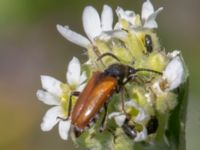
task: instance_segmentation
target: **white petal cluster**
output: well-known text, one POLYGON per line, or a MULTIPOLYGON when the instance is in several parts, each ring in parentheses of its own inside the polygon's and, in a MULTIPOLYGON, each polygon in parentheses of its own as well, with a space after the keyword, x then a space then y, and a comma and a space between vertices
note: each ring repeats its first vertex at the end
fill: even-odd
MULTIPOLYGON (((58 24, 57 29, 62 36, 71 42, 87 49, 95 45, 95 41, 98 37, 101 40, 108 40, 112 37, 113 38, 118 38, 122 39, 127 35, 125 31, 121 30, 123 26, 121 22, 122 19, 127 21, 127 22, 131 24, 132 27, 140 27, 142 26, 138 26, 137 20, 137 16, 134 11, 128 10, 124 10, 120 7, 119 6, 116 10, 116 14, 118 15, 119 21, 115 24, 115 28, 113 30, 113 12, 111 7, 105 4, 102 11, 101 16, 100 16, 95 8, 91 6, 88 6, 84 9, 82 17, 83 27, 87 37, 75 32, 68 27, 70 26, 63 26, 58 24)), ((164 8, 160 8, 157 10, 155 12, 153 6, 149 0, 147 0, 147 1, 143 3, 142 12, 141 18, 142 18, 141 22, 142 22, 144 28, 157 28, 158 26, 155 20, 157 16, 163 9, 164 8)))
POLYGON ((97 11, 94 7, 90 6, 88 6, 84 9, 82 17, 83 25, 84 30, 88 38, 84 37, 84 36, 73 31, 67 26, 65 26, 57 25, 57 29, 61 35, 71 42, 78 45, 83 47, 87 49, 88 48, 93 44, 94 46, 95 44, 95 38, 99 36, 102 32, 111 31, 112 29, 113 19, 113 15, 112 8, 107 5, 104 5, 102 12, 101 17, 99 15, 97 11))
POLYGON ((177 56, 173 58, 167 66, 163 74, 163 79, 167 81, 168 85, 169 85, 168 90, 172 90, 176 88, 182 83, 184 75, 184 70, 182 62, 179 56, 177 56))
POLYGON ((175 89, 180 86, 184 79, 184 68, 183 63, 179 55, 178 51, 175 51, 171 53, 172 58, 173 57, 171 61, 170 61, 165 69, 161 78, 161 80, 160 80, 154 84, 154 88, 161 92, 170 91, 175 89), (164 83, 164 87, 160 87, 163 86, 164 83))
MULTIPOLYGON (((157 22, 155 21, 157 16, 163 9, 163 7, 160 8, 155 11, 153 6, 150 0, 147 0, 147 1, 143 3, 141 17, 142 21, 141 19, 142 26, 139 24, 137 19, 138 16, 134 11, 126 10, 125 11, 120 7, 117 8, 116 12, 119 18, 119 20, 122 19, 127 21, 131 26, 131 27, 136 28, 140 28, 140 27, 152 29, 154 28, 158 28, 157 22)), ((123 27, 123 23, 120 23, 120 20, 118 24, 117 23, 117 28, 121 27, 122 29, 123 27)))
MULTIPOLYGON (((142 131, 135 131, 137 132, 136 134, 136 138, 135 136, 134 141, 139 142, 139 141, 143 141, 147 139, 147 130, 145 126, 145 124, 149 118, 149 116, 142 107, 138 104, 132 99, 126 102, 125 103, 125 109, 131 108, 139 110, 138 111, 138 113, 136 117, 135 115, 134 121, 139 124, 142 125, 143 129, 142 131)), ((119 127, 122 127, 123 124, 127 116, 125 116, 127 115, 121 112, 112 112, 108 117, 109 119, 114 118, 114 119, 116 123, 119 127)))
MULTIPOLYGON (((60 136, 63 140, 67 140, 68 138, 68 133, 70 129, 71 122, 70 118, 69 120, 63 120, 58 118, 66 118, 66 113, 63 107, 62 102, 62 95, 64 95, 64 92, 61 86, 63 83, 60 81, 52 77, 44 75, 42 75, 41 78, 42 88, 45 90, 38 90, 37 92, 37 96, 39 100, 48 105, 53 106, 46 113, 43 118, 43 120, 41 124, 41 129, 44 131, 50 131, 58 122, 58 127, 60 136)), ((84 84, 82 83, 86 80, 86 76, 85 73, 81 73, 80 62, 75 56, 70 62, 68 66, 67 76, 67 80, 69 87, 71 86, 75 87, 75 90, 79 90, 79 91, 83 88, 84 84)))
POLYGON ((135 121, 138 123, 142 123, 147 122, 145 121, 149 119, 149 116, 148 115, 143 108, 132 99, 133 100, 128 101, 125 103, 125 107, 128 107, 126 108, 131 107, 136 108, 139 112, 135 118, 135 121))
POLYGON ((142 15, 141 15, 143 23, 143 27, 146 28, 157 28, 158 26, 156 21, 155 20, 157 16, 163 9, 163 7, 158 8, 156 11, 155 11, 153 6, 151 2, 149 1, 151 0, 147 0, 147 1, 143 3, 142 10, 142 15))
POLYGON ((81 66, 79 60, 75 57, 73 57, 68 66, 68 70, 66 74, 67 83, 71 86, 73 86, 77 88, 74 90, 78 91, 82 91, 83 87, 84 89, 85 84, 82 83, 85 81, 86 81, 86 74, 85 72, 81 73, 81 66))
MULTIPOLYGON (((123 10, 123 8, 119 7, 116 9, 116 13, 119 18, 119 20, 122 19, 126 20, 128 22, 133 25, 135 25, 136 17, 136 15, 134 11, 128 10, 123 10)), ((120 22, 114 27, 117 28, 123 28, 123 27, 120 23, 120 22)))
POLYGON ((88 6, 84 9, 83 14, 83 26, 86 33, 89 39, 93 42, 94 42, 95 38, 100 35, 103 31, 108 31, 112 30, 113 19, 113 15, 112 8, 107 5, 104 5, 102 13, 100 17, 97 11, 94 7, 90 6, 88 6))

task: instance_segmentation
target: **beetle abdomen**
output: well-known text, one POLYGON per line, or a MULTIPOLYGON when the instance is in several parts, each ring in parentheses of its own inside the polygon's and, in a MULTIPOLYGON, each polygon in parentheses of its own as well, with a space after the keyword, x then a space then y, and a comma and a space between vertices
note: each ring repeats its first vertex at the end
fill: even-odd
POLYGON ((94 87, 88 95, 90 96, 84 98, 86 99, 83 100, 81 99, 84 104, 84 106, 79 113, 79 114, 76 119, 73 119, 72 117, 72 124, 78 128, 80 129, 84 129, 101 109, 108 100, 111 95, 113 94, 116 89, 117 85, 117 80, 113 77, 109 76, 105 76, 100 79, 100 80, 94 87))
POLYGON ((76 120, 79 116, 82 111, 83 108, 84 110, 85 104, 88 102, 86 102, 88 99, 88 97, 94 88, 96 84, 97 84, 99 80, 102 75, 102 72, 97 71, 96 73, 95 71, 91 79, 89 80, 87 85, 79 96, 75 105, 73 109, 71 119, 72 119, 72 123, 76 121, 76 120))

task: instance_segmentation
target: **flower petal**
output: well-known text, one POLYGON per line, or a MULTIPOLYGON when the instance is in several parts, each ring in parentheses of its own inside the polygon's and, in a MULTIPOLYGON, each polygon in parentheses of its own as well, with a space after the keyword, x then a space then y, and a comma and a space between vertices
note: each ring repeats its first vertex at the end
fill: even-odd
POLYGON ((123 125, 126 118, 126 115, 119 115, 121 116, 117 116, 113 119, 115 119, 115 121, 120 128, 122 125, 123 125))
POLYGON ((153 14, 154 12, 154 8, 151 2, 149 1, 151 0, 147 0, 147 1, 143 3, 142 7, 142 11, 141 15, 143 16, 141 16, 143 20, 147 20, 149 16, 153 14))
POLYGON ((102 30, 104 31, 108 31, 112 30, 113 19, 113 15, 112 8, 110 6, 106 5, 104 5, 103 10, 101 16, 101 22, 102 30))
POLYGON ((112 118, 123 114, 120 112, 113 112, 109 114, 108 117, 109 119, 113 119, 112 118))
POLYGON ((140 107, 139 109, 138 107, 139 111, 139 112, 136 118, 135 119, 136 122, 141 123, 142 123, 149 118, 148 114, 146 113, 144 109, 140 107))
POLYGON ((78 86, 76 90, 77 91, 82 92, 86 85, 86 83, 84 83, 86 80, 87 79, 86 72, 83 72, 80 77, 79 85, 78 86))
POLYGON ((71 42, 87 49, 90 44, 91 44, 89 40, 80 34, 77 33, 69 29, 69 27, 67 26, 64 27, 60 25, 55 26, 57 27, 57 29, 62 36, 71 42))
POLYGON ((36 94, 38 99, 44 103, 48 105, 59 105, 60 104, 60 100, 59 97, 53 95, 47 92, 42 90, 38 90, 36 94))
POLYGON ((91 6, 88 6, 84 9, 82 18, 83 20, 83 25, 85 32, 91 41, 93 42, 95 37, 98 37, 96 36, 100 35, 101 31, 102 31, 101 27, 100 18, 98 13, 95 8, 91 6))
POLYGON ((66 76, 67 78, 67 82, 71 85, 79 85, 80 77, 81 70, 80 65, 80 63, 78 59, 79 58, 73 57, 71 61, 69 63, 67 72, 66 76))
POLYGON ((80 84, 81 84, 86 81, 87 78, 86 73, 85 71, 81 74, 80 79, 80 84))
POLYGON ((53 107, 48 110, 43 118, 43 120, 41 124, 41 127, 42 131, 49 131, 58 123, 59 119, 57 119, 58 116, 62 116, 60 115, 61 113, 61 108, 60 106, 57 106, 53 107))
POLYGON ((82 92, 86 85, 86 83, 84 83, 80 85, 76 90, 77 91, 82 92))
POLYGON ((160 81, 158 81, 153 84, 153 88, 156 92, 157 93, 163 93, 163 91, 160 86, 160 81))
POLYGON ((126 108, 128 106, 129 107, 133 107, 139 110, 139 112, 135 119, 135 121, 138 123, 142 123, 146 121, 144 120, 147 120, 149 116, 148 115, 143 108, 139 105, 132 99, 126 102, 125 103, 126 108))
POLYGON ((155 12, 150 15, 145 21, 144 24, 144 28, 151 28, 149 29, 153 28, 157 28, 158 26, 158 25, 155 19, 156 19, 157 15, 163 10, 163 7, 160 8, 155 12))
POLYGON ((155 20, 151 20, 149 21, 145 21, 144 25, 142 26, 145 28, 153 29, 154 28, 158 28, 158 25, 156 21, 155 20))
POLYGON ((50 76, 42 75, 41 77, 41 81, 43 89, 47 90, 49 93, 54 94, 54 95, 59 97, 62 93, 62 90, 60 86, 60 85, 63 83, 58 80, 50 76))
POLYGON ((128 107, 126 106, 130 107, 133 107, 138 108, 140 106, 132 99, 130 100, 125 102, 125 106, 128 107))
POLYGON ((168 53, 167 55, 169 58, 173 58, 179 55, 180 55, 180 50, 175 50, 173 51, 168 53))
POLYGON ((147 139, 147 131, 146 127, 143 126, 143 131, 139 132, 138 131, 134 140, 136 142, 138 142, 143 141, 147 139))
POLYGON ((92 60, 89 58, 84 64, 88 65, 92 65, 92 60))
POLYGON ((71 120, 66 120, 68 121, 60 121, 59 123, 58 130, 59 128, 59 133, 60 137, 64 140, 67 140, 68 138, 69 133, 71 124, 71 120))
POLYGON ((116 10, 116 12, 119 18, 123 19, 127 21, 133 25, 135 25, 135 18, 136 16, 134 11, 127 10, 125 11, 120 7, 119 6, 116 10))
POLYGON ((115 38, 123 40, 127 37, 127 32, 123 30, 114 30, 112 31, 102 32, 102 33, 99 37, 99 39, 106 41, 110 40, 111 38, 115 38))
POLYGON ((179 56, 178 56, 174 58, 173 58, 169 64, 167 66, 163 74, 163 78, 166 79, 167 79, 169 86, 169 90, 172 90, 176 88, 182 83, 184 75, 184 70, 182 62, 179 56))
POLYGON ((122 126, 126 118, 126 115, 121 113, 122 112, 115 112, 111 113, 108 117, 110 119, 112 119, 114 117, 116 123, 120 128, 122 126))

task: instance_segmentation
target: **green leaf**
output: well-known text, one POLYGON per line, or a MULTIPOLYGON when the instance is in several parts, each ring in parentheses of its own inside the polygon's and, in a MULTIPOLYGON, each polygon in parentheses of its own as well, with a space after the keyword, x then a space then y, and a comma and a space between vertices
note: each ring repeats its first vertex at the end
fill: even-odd
POLYGON ((189 78, 189 77, 188 76, 184 84, 181 86, 180 87, 177 92, 178 96, 178 104, 174 110, 169 118, 168 125, 168 129, 166 132, 167 137, 169 141, 170 149, 175 150, 185 150, 186 148, 185 134, 186 118, 187 109, 188 97, 189 78))

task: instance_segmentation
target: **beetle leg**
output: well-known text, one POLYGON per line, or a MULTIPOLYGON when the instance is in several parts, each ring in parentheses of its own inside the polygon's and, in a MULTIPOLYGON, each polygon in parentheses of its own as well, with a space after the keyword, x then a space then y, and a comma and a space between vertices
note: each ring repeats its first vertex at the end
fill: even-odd
POLYGON ((140 76, 136 75, 132 76, 130 76, 128 81, 129 83, 129 81, 134 82, 138 84, 144 83, 144 81, 140 76))
POLYGON ((64 121, 68 120, 71 114, 72 100, 72 96, 79 96, 80 94, 80 92, 79 91, 75 91, 71 93, 70 96, 68 106, 68 114, 66 118, 63 118, 58 116, 57 119, 60 119, 64 121))
POLYGON ((105 104, 104 107, 105 111, 101 124, 99 131, 101 132, 105 130, 106 126, 106 120, 108 111, 107 110, 107 104, 105 104))
POLYGON ((133 76, 129 76, 122 84, 122 88, 123 87, 129 82, 130 82, 130 81, 135 79, 136 75, 131 75, 133 76))
POLYGON ((127 97, 129 97, 127 89, 126 90, 125 85, 129 80, 130 82, 130 78, 128 78, 123 84, 122 82, 122 86, 118 86, 116 91, 117 91, 118 94, 120 91, 121 96, 122 110, 125 114, 127 114, 125 110, 125 105, 124 98, 125 100, 124 95, 124 90, 126 93, 127 97))
POLYGON ((75 96, 76 96, 76 97, 80 95, 80 92, 79 91, 75 91, 71 93, 70 96, 68 107, 68 113, 67 120, 71 115, 72 101, 72 97, 75 96))
POLYGON ((116 130, 111 128, 108 126, 107 125, 106 129, 113 137, 113 143, 116 144, 116 140, 117 136, 115 133, 116 130))
POLYGON ((107 52, 108 53, 105 53, 101 55, 97 58, 97 61, 102 60, 103 57, 108 56, 112 57, 113 58, 119 62, 120 62, 120 59, 118 57, 111 53, 107 52))
POLYGON ((127 114, 125 110, 125 106, 124 97, 124 90, 125 92, 124 86, 121 90, 121 99, 122 107, 122 111, 126 114, 127 114))

